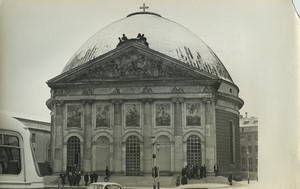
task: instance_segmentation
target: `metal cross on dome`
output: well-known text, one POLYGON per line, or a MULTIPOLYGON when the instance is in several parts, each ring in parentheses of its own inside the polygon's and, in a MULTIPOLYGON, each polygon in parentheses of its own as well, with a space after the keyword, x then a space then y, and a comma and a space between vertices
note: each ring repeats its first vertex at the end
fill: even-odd
POLYGON ((146 7, 144 2, 143 4, 143 7, 139 7, 139 9, 143 9, 143 12, 147 12, 145 10, 150 8, 147 6, 146 7))

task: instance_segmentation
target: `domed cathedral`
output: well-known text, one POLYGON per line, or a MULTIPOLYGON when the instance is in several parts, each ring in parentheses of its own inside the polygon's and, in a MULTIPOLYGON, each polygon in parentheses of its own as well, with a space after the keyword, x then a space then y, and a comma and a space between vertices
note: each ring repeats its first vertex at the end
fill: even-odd
POLYGON ((46 82, 51 89, 51 97, 47 102, 47 106, 51 110, 52 154, 53 173, 58 173, 66 170, 69 164, 76 164, 82 171, 87 172, 95 171, 102 174, 107 166, 113 174, 126 175, 143 175, 150 174, 155 160, 160 171, 160 175, 170 175, 181 172, 182 168, 187 165, 206 165, 207 172, 213 172, 214 164, 218 164, 220 174, 226 174, 230 171, 240 171, 239 110, 243 105, 243 100, 238 97, 239 90, 232 80, 228 72, 216 55, 203 41, 188 29, 158 14, 150 12, 137 12, 111 24, 99 31, 80 47, 63 69, 62 73, 46 82), (157 158, 152 158, 155 153, 157 158))

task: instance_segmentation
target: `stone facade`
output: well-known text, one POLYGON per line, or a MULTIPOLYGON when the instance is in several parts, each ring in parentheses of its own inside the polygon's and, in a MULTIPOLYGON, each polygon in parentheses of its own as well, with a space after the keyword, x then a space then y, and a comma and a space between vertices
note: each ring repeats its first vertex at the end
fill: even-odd
POLYGON ((169 175, 180 172, 183 166, 190 164, 205 164, 208 172, 213 172, 213 165, 218 162, 224 173, 232 168, 239 170, 239 137, 238 122, 239 110, 244 102, 237 96, 238 88, 232 83, 219 79, 215 76, 195 69, 190 66, 151 49, 146 46, 131 41, 89 62, 64 73, 46 82, 51 89, 51 98, 46 102, 51 112, 52 156, 52 166, 55 173, 65 171, 69 163, 75 163, 85 172, 96 171, 102 173, 107 165, 114 174, 131 175, 137 175, 150 174, 152 169, 153 136, 156 143, 160 143, 160 149, 157 155, 157 162, 160 168, 161 174, 169 175), (230 148, 229 142, 230 138, 228 127, 230 120, 234 126, 234 148, 232 152, 235 160, 229 165, 230 154, 225 152, 230 148), (235 95, 232 91, 237 91, 235 95))

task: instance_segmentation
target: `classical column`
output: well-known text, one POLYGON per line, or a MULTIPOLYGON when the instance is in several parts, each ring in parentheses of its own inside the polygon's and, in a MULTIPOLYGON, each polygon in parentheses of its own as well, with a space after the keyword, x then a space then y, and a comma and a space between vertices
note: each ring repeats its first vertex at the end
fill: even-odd
POLYGON ((113 161, 114 162, 112 171, 116 174, 121 174, 122 172, 122 109, 121 111, 122 100, 118 99, 113 99, 112 102, 114 106, 114 126, 113 124, 114 132, 114 142, 113 140, 114 145, 113 161))
POLYGON ((174 165, 175 170, 174 171, 179 173, 184 165, 183 151, 184 153, 183 146, 183 139, 182 120, 182 106, 183 98, 173 98, 172 101, 174 105, 174 137, 175 141, 174 146, 175 144, 174 154, 175 160, 174 158, 175 167, 174 165))
POLYGON ((206 162, 205 162, 207 169, 208 172, 213 172, 213 167, 217 160, 216 157, 216 138, 215 119, 215 103, 213 99, 206 99, 204 100, 205 108, 205 134, 206 142, 205 140, 206 146, 206 162))
POLYGON ((84 172, 91 172, 92 170, 92 106, 93 100, 83 100, 82 103, 84 106, 84 145, 83 164, 83 168, 84 172))
POLYGON ((51 124, 53 124, 54 134, 53 141, 54 151, 53 168, 53 172, 55 173, 59 173, 63 171, 64 171, 65 167, 63 167, 63 128, 64 108, 64 102, 62 101, 57 101, 54 106, 55 106, 54 111, 54 123, 51 124))
POLYGON ((152 125, 152 111, 151 104, 153 101, 153 99, 142 99, 144 110, 144 126, 143 130, 144 134, 144 157, 144 173, 151 173, 152 169, 152 147, 151 138, 153 134, 152 125))

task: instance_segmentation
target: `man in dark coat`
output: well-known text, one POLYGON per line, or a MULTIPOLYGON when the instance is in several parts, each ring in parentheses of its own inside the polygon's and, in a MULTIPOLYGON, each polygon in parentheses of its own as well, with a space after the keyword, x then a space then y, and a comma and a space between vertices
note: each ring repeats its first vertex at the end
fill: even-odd
POLYGON ((214 170, 215 176, 219 176, 218 175, 219 168, 217 164, 214 165, 214 170))
POLYGON ((187 175, 184 175, 181 180, 181 184, 183 185, 188 184, 188 179, 187 175))
POLYGON ((88 173, 85 173, 84 177, 85 185, 86 187, 89 181, 89 177, 88 173))
POLYGON ((109 180, 110 174, 110 170, 109 172, 108 166, 106 166, 105 175, 105 179, 104 177, 105 180, 109 180))
POLYGON ((94 173, 94 180, 96 183, 98 179, 98 175, 95 171, 94 173))
POLYGON ((90 175, 90 182, 93 183, 94 181, 94 172, 91 172, 90 175))
POLYGON ((206 167, 204 163, 203 170, 203 177, 206 178, 206 167))
POLYGON ((63 172, 60 174, 60 177, 62 182, 61 183, 64 188, 65 182, 66 174, 63 172))
POLYGON ((232 174, 231 171, 228 177, 228 180, 231 187, 232 184, 232 174))

